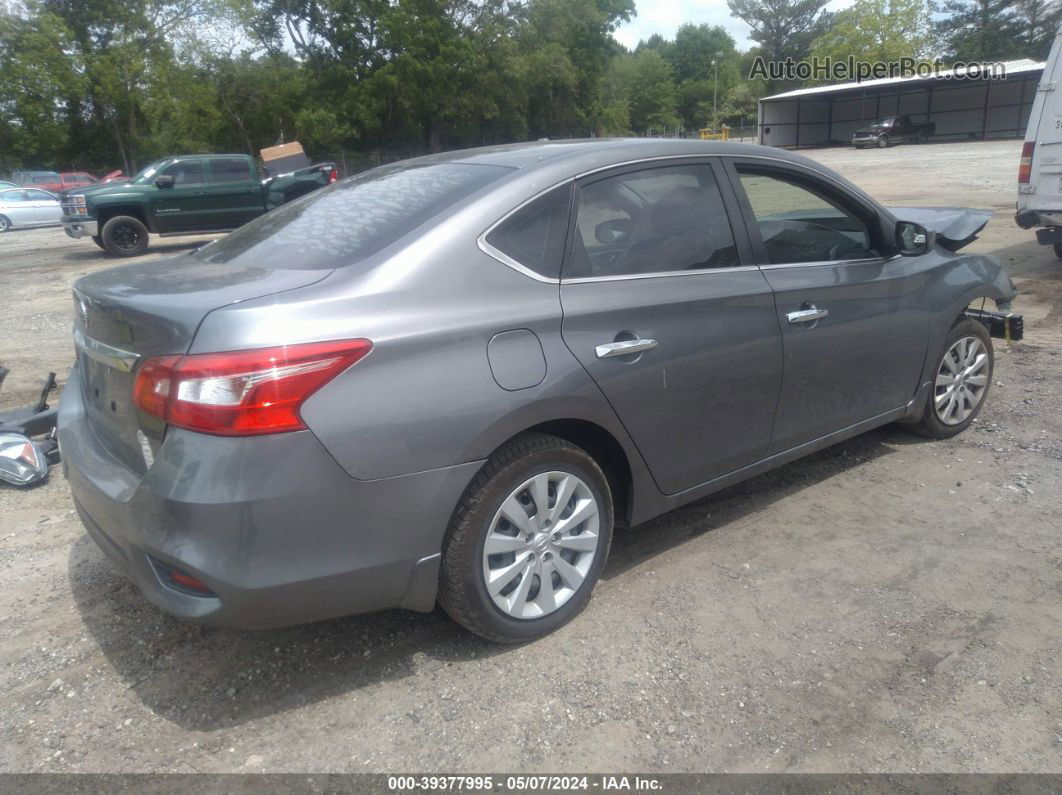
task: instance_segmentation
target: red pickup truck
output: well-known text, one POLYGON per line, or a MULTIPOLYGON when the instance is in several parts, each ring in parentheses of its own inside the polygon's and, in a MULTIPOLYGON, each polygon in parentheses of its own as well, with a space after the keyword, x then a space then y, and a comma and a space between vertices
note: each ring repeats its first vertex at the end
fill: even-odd
POLYGON ((19 181, 22 186, 36 188, 59 194, 64 189, 97 184, 97 178, 86 172, 39 172, 27 172, 19 181))

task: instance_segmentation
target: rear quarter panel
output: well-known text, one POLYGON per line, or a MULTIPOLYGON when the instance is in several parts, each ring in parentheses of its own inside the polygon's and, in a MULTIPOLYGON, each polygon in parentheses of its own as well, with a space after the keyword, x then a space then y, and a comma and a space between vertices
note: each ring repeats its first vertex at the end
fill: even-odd
POLYGON ((614 435, 631 457, 634 448, 601 393, 561 340, 558 284, 534 280, 487 256, 475 244, 475 236, 489 224, 481 224, 474 235, 457 222, 440 224, 413 245, 372 267, 339 268, 332 276, 313 287, 216 310, 204 319, 191 352, 232 349, 327 339, 369 338, 374 346, 371 354, 306 400, 301 413, 310 428, 349 474, 361 480, 384 478, 484 459, 505 440, 538 423, 559 419, 583 419, 598 424, 614 435), (523 328, 535 334, 541 345, 547 371, 541 382, 523 389, 507 390, 498 384, 488 359, 488 346, 494 335, 523 328))

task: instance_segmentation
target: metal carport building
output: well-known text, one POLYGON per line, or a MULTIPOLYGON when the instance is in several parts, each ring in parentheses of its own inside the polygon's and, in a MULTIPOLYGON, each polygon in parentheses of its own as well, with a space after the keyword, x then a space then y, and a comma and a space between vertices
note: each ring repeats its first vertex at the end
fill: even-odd
POLYGON ((933 122, 937 125, 934 140, 1010 138, 1023 136, 1045 64, 1026 60, 1005 62, 1006 78, 990 79, 955 79, 950 71, 927 77, 899 77, 829 85, 794 90, 761 99, 758 108, 758 140, 765 145, 790 148, 847 144, 856 129, 879 117, 908 114, 915 123, 933 122))

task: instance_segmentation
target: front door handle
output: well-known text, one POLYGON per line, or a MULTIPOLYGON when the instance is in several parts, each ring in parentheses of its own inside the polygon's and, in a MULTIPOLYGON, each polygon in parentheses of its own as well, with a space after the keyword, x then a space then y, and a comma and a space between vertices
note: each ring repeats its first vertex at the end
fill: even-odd
POLYGON ((605 358, 628 355, 638 353, 655 348, 658 344, 656 340, 650 339, 635 339, 631 340, 624 340, 596 346, 595 351, 597 358, 605 358))
POLYGON ((813 305, 811 305, 796 311, 789 312, 786 316, 789 323, 797 324, 816 321, 824 318, 828 316, 828 310, 818 308, 813 305))

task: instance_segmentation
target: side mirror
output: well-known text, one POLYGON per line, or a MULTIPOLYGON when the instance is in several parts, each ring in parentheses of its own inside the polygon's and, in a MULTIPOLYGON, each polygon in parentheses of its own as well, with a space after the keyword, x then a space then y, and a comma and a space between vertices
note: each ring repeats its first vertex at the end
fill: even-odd
POLYGON ((928 252, 930 245, 930 234, 924 227, 911 222, 901 221, 896 224, 895 231, 896 245, 900 254, 904 256, 919 256, 928 252))
POLYGON ((155 180, 156 187, 163 189, 173 188, 175 182, 173 175, 160 175, 155 180))
POLYGON ((630 233, 631 223, 628 219, 617 218, 605 221, 599 224, 595 228, 595 237, 598 242, 606 245, 619 243, 625 239, 630 233))

